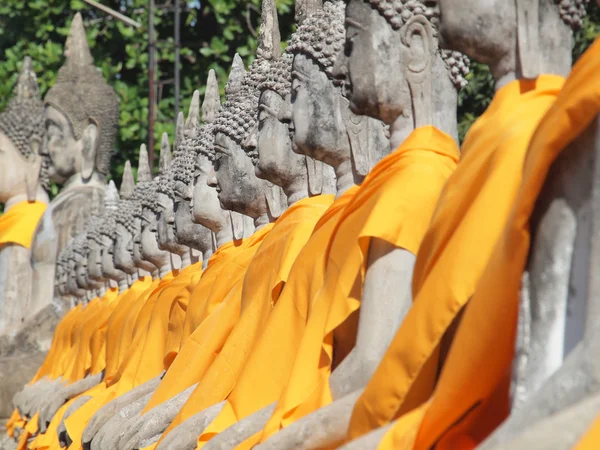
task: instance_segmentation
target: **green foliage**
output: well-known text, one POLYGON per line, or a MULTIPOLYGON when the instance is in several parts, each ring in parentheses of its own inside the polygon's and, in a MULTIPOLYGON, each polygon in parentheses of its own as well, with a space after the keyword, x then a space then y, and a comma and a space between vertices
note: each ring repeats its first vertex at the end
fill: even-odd
MULTIPOLYGON (((142 24, 140 29, 132 28, 79 0, 1 0, 0 5, 0 111, 4 108, 9 98, 24 56, 31 55, 43 95, 54 82, 58 71, 63 62, 63 47, 72 16, 78 11, 82 13, 95 63, 120 97, 119 135, 111 172, 112 177, 120 181, 125 161, 129 158, 135 167, 140 144, 148 141, 148 0, 101 0, 102 4, 119 11, 142 24)), ((209 69, 215 69, 222 93, 234 54, 238 52, 249 65, 255 53, 257 29, 260 19, 260 0, 209 0, 202 2, 181 0, 181 83, 180 106, 186 113, 194 90, 199 89, 202 95, 209 69)), ((158 88, 158 104, 155 129, 155 154, 159 152, 161 134, 166 131, 173 138, 174 130, 174 23, 173 0, 155 0, 156 6, 170 6, 171 9, 156 8, 155 23, 157 43, 157 79, 163 82, 158 88)), ((290 36, 293 25, 293 0, 277 0, 282 36, 290 36)))
MULTIPOLYGON (((43 95, 52 84, 63 61, 63 46, 71 19, 76 10, 82 12, 95 62, 121 99, 119 136, 112 166, 112 177, 120 181, 125 161, 130 158, 135 168, 140 144, 148 141, 148 0, 102 0, 103 4, 132 17, 143 25, 141 29, 134 29, 87 5, 81 0, 1 0, 0 8, 0 109, 4 108, 16 80, 18 67, 25 55, 32 56, 43 95)), ((181 15, 181 108, 186 111, 195 88, 204 94, 204 83, 209 69, 214 69, 220 83, 222 94, 232 58, 237 51, 249 65, 255 53, 257 30, 260 17, 260 0, 188 0, 180 0, 185 7, 181 15)), ((493 95, 493 80, 486 66, 473 63, 468 85, 460 95, 458 113, 461 140, 471 125, 487 107, 493 95)), ((164 81, 172 80, 174 55, 173 42, 174 17, 172 10, 156 9, 155 24, 157 33, 158 79, 164 81)), ((159 85, 157 117, 155 132, 155 151, 158 155, 161 134, 166 131, 172 138, 174 129, 174 89, 172 82, 159 85)), ((580 56, 600 32, 600 10, 592 0, 583 28, 577 33, 573 53, 575 58, 580 56)), ((288 39, 293 29, 293 0, 277 0, 282 38, 288 39)), ((173 0, 155 0, 156 4, 172 5, 173 0)))

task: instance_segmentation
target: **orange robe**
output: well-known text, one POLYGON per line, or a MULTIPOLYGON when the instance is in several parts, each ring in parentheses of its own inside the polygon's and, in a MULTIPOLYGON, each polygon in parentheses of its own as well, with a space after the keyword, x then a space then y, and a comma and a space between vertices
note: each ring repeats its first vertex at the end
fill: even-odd
POLYGON ((335 226, 342 212, 359 187, 354 186, 333 202, 317 223, 309 239, 296 258, 284 287, 265 326, 265 330, 257 341, 237 382, 222 411, 200 437, 201 445, 215 434, 239 420, 276 401, 284 388, 290 373, 299 344, 305 328, 310 303, 322 285, 324 273, 325 253, 335 226))
POLYGON ((0 248, 5 244, 16 244, 29 249, 31 246, 32 239, 39 220, 47 208, 47 204, 39 201, 30 202, 24 201, 15 205, 2 215, 0 217, 0 248))
MULTIPOLYGON (((523 181, 515 201, 507 224, 465 313, 430 404, 423 411, 424 416, 416 439, 415 448, 429 448, 436 442, 436 449, 463 448, 473 448, 490 434, 506 417, 509 411, 509 390, 517 325, 521 279, 528 257, 530 240, 529 223, 530 217, 551 165, 565 148, 587 128, 600 112, 600 84, 598 80, 600 65, 600 40, 597 39, 576 64, 554 104, 541 121, 530 143, 524 165, 523 181)), ((597 441, 590 448, 598 448, 597 441)))
MULTIPOLYGON (((533 81, 518 80, 510 83, 498 91, 489 107, 472 127, 463 144, 463 156, 458 168, 448 182, 438 204, 431 226, 418 254, 413 280, 413 304, 375 373, 354 408, 349 431, 349 438, 355 438, 384 425, 427 401, 432 394, 439 367, 439 345, 449 327, 471 297, 505 225, 521 182, 523 165, 528 144, 540 120, 553 103, 564 82, 560 76, 543 75, 533 81)), ((482 378, 488 369, 477 371, 482 378)), ((467 396, 465 388, 459 394, 467 396)))
POLYGON ((333 195, 322 195, 303 199, 290 206, 277 220, 272 229, 259 248, 247 269, 243 282, 241 294, 241 314, 225 344, 218 354, 199 384, 179 413, 182 421, 208 407, 226 399, 236 383, 237 378, 265 324, 287 280, 291 268, 300 251, 308 240, 317 222, 333 201, 333 195))
POLYGON ((590 428, 574 448, 574 450, 596 450, 600 441, 600 417, 594 421, 594 422, 590 428))
MULTIPOLYGON (((114 318, 120 311, 131 312, 127 307, 140 298, 144 301, 152 291, 154 291, 160 280, 154 280, 149 276, 144 276, 135 281, 129 288, 121 293, 116 301, 117 305, 108 321, 104 343, 101 350, 105 353, 104 357, 99 356, 99 360, 104 360, 105 364, 118 357, 118 349, 117 345, 121 338, 124 317, 114 318)), ((47 448, 53 445, 58 445, 58 439, 57 430, 64 414, 73 401, 80 397, 78 396, 68 402, 60 408, 52 419, 45 434, 38 436, 36 440, 32 443, 31 448, 47 448)), ((105 387, 105 381, 80 395, 82 396, 93 396, 102 391, 105 387)), ((104 380, 107 378, 107 371, 105 371, 104 380)))
POLYGON ((226 251, 230 256, 223 255, 222 266, 215 266, 215 269, 221 267, 220 273, 206 269, 206 273, 216 277, 212 287, 201 281, 200 285, 206 288, 204 295, 207 295, 205 309, 213 311, 205 317, 191 335, 183 339, 178 353, 144 410, 144 412, 168 400, 198 382, 214 359, 216 353, 221 348, 239 315, 239 299, 236 303, 236 289, 254 255, 272 227, 270 223, 236 246, 236 250, 230 247, 226 251))
POLYGON ((458 144, 450 137, 430 125, 413 131, 397 149, 378 163, 365 179, 357 193, 344 211, 332 237, 326 260, 324 285, 314 302, 290 378, 271 418, 263 430, 263 441, 284 427, 332 401, 329 380, 334 362, 334 331, 336 334, 335 347, 336 361, 341 361, 354 347, 358 322, 347 318, 360 307, 371 239, 377 238, 416 254, 430 223, 437 201, 446 182, 456 167, 459 156, 458 144))
MULTIPOLYGON (((136 344, 140 344, 140 340, 146 333, 153 307, 165 288, 173 281, 174 273, 169 271, 162 279, 154 280, 150 287, 132 305, 132 309, 123 326, 119 348, 119 358, 140 349, 136 344)), ((114 399, 118 388, 118 381, 122 375, 124 370, 128 368, 127 360, 123 357, 122 362, 111 378, 105 377, 105 381, 83 394, 93 397, 64 421, 69 435, 73 440, 73 449, 81 448, 81 438, 86 425, 93 415, 106 403, 114 399)), ((130 381, 129 373, 127 375, 130 381)))

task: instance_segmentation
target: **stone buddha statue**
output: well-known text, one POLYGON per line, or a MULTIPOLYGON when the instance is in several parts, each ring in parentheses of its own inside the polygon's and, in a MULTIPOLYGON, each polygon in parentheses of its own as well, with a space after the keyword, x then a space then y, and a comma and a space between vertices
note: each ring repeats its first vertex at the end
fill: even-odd
POLYGON ((13 96, 7 107, 0 115, 0 203, 4 204, 4 212, 0 219, 0 290, 0 334, 10 333, 14 326, 29 317, 32 274, 29 262, 33 232, 48 203, 48 181, 46 167, 42 167, 43 160, 39 153, 44 135, 43 105, 39 96, 39 88, 30 57, 26 57, 13 92, 13 96))
MULTIPOLYGON (((59 71, 57 80, 44 99, 47 137, 43 152, 48 161, 49 176, 52 180, 63 185, 61 192, 51 203, 35 234, 32 249, 32 262, 34 273, 31 313, 35 313, 49 304, 52 299, 52 286, 56 257, 69 238, 83 229, 88 213, 94 206, 91 201, 95 192, 101 194, 104 189, 117 133, 118 115, 118 98, 94 64, 88 45, 82 18, 78 12, 73 19, 65 47, 65 62, 59 71)), ((96 195, 99 202, 103 195, 96 195)))
MULTIPOLYGON (((414 448, 444 447, 458 445, 476 446, 506 412, 507 396, 503 395, 509 367, 487 369, 485 378, 473 367, 485 367, 482 363, 472 365, 464 338, 468 334, 473 343, 480 338, 472 319, 467 326, 462 316, 469 313, 473 300, 486 291, 480 286, 505 225, 511 218, 511 208, 520 188, 528 144, 544 114, 551 108, 564 81, 559 75, 566 75, 570 69, 571 22, 578 20, 561 18, 561 8, 555 1, 533 1, 509 2, 425 2, 425 13, 437 29, 441 47, 463 52, 470 57, 489 66, 495 82, 496 93, 489 108, 470 129, 462 145, 463 155, 457 169, 446 185, 417 260, 413 285, 413 305, 369 384, 355 405, 347 437, 354 440, 347 448, 385 448, 403 439, 414 448), (485 385, 492 370, 502 370, 500 391, 482 393, 472 382, 479 378, 485 385), (470 176, 486 170, 486 179, 481 181, 470 176), (414 348, 419 348, 420 357, 411 357, 414 348), (491 217, 489 207, 482 206, 494 203, 495 207, 491 217), (457 343, 457 330, 463 338, 457 343), (444 244, 437 240, 443 236, 444 244)), ((367 41, 362 41, 364 27, 352 26, 353 21, 361 24, 359 9, 351 6, 347 10, 348 28, 356 37, 350 48, 361 48, 367 41)), ((396 2, 371 2, 372 7, 385 17, 392 27, 404 19, 395 12, 396 2)), ((351 80, 353 60, 348 61, 351 80)), ((367 80, 359 77, 353 85, 367 80)))
MULTIPOLYGON (((195 170, 195 154, 189 147, 195 144, 194 137, 198 134, 200 126, 200 111, 199 92, 195 90, 188 115, 184 126, 178 119, 176 134, 176 147, 169 188, 169 194, 174 204, 174 221, 175 235, 179 241, 189 246, 192 251, 202 253, 195 255, 196 260, 200 255, 203 261, 203 265, 205 269, 208 261, 214 252, 212 231, 204 226, 195 223, 190 207, 191 195, 195 170)), ((213 87, 207 85, 206 92, 210 95, 213 87)), ((213 79, 208 81, 216 83, 213 71, 213 79)), ((217 96, 217 103, 220 107, 220 102, 217 96)))

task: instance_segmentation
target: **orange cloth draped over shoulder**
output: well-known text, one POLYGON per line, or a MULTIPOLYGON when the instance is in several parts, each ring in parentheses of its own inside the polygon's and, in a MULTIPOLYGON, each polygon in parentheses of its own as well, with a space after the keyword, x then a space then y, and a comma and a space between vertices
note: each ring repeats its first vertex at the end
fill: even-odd
MULTIPOLYGON (((597 39, 576 64, 554 104, 541 121, 530 143, 524 165, 523 180, 506 226, 465 313, 429 406, 426 410, 414 448, 424 449, 436 444, 436 449, 457 448, 457 442, 472 444, 460 448, 473 448, 505 419, 509 411, 509 388, 517 324, 521 279, 528 257, 530 241, 529 220, 551 165, 566 147, 585 130, 600 112, 600 40, 597 39)), ((593 448, 599 447, 597 440, 593 448)))
POLYGON ((598 446, 600 442, 600 418, 597 418, 589 429, 582 438, 577 444, 574 448, 574 450, 597 450, 598 446))
POLYGON ((208 296, 206 300, 205 310, 212 311, 204 318, 191 335, 183 339, 178 353, 144 410, 145 412, 166 401, 198 382, 214 359, 217 353, 222 347, 239 315, 239 301, 241 290, 236 290, 249 264, 260 245, 271 229, 273 224, 269 224, 235 246, 235 251, 230 246, 227 252, 229 256, 223 255, 223 266, 218 274, 213 271, 209 272, 208 267, 205 272, 215 276, 213 287, 208 286, 201 280, 201 285, 206 287, 208 296))
MULTIPOLYGON (((87 305, 84 311, 85 316, 80 320, 81 324, 79 333, 77 350, 70 373, 66 374, 70 382, 74 382, 82 379, 89 374, 93 374, 98 372, 92 372, 92 365, 97 366, 92 356, 92 345, 98 345, 98 342, 93 343, 92 340, 94 333, 106 327, 108 317, 114 308, 119 295, 119 291, 118 286, 107 290, 101 299, 87 305)), ((99 371, 104 370, 102 366, 99 371)))
POLYGON ((47 204, 39 201, 32 202, 24 201, 13 206, 6 212, 0 216, 0 248, 6 244, 16 244, 29 249, 31 245, 32 240, 35 230, 40 219, 47 208, 47 204))
POLYGON ((135 281, 125 293, 125 295, 111 315, 108 321, 107 328, 105 348, 105 353, 106 363, 104 381, 109 382, 114 378, 122 361, 121 358, 125 353, 124 349, 129 348, 132 338, 133 328, 139 312, 150 295, 160 285, 160 279, 154 279, 150 276, 144 276, 135 281))
POLYGON ((135 350, 140 351, 143 343, 142 338, 146 333, 153 308, 157 304, 157 299, 173 280, 176 273, 169 272, 160 279, 154 280, 150 286, 134 304, 123 326, 119 348, 119 357, 121 362, 116 371, 109 380, 107 376, 102 383, 86 392, 85 395, 93 397, 64 421, 69 435, 73 441, 72 448, 76 449, 81 448, 81 438, 86 425, 96 411, 106 403, 114 399, 118 391, 118 381, 122 376, 124 370, 130 367, 126 358, 135 350))
POLYGON ((298 255, 291 269, 286 283, 271 313, 264 330, 254 346, 238 380, 222 411, 200 437, 201 444, 218 432, 277 400, 284 388, 292 368, 296 353, 306 326, 306 320, 312 300, 322 286, 324 275, 325 253, 335 226, 342 212, 359 187, 355 186, 349 189, 333 202, 317 223, 309 239, 298 255))
POLYGON ((532 81, 518 80, 510 83, 498 91, 489 107, 469 131, 463 144, 461 162, 446 185, 439 201, 430 227, 418 253, 413 279, 413 304, 376 371, 355 405, 349 429, 349 438, 355 438, 384 425, 425 402, 432 394, 438 370, 439 345, 449 327, 471 297, 505 225, 522 179, 523 164, 528 144, 540 120, 553 103, 564 82, 563 78, 551 75, 543 75, 532 81))
POLYGON ((345 321, 360 307, 371 239, 378 238, 416 254, 427 230, 438 199, 446 182, 456 167, 459 157, 459 147, 451 137, 430 126, 415 129, 396 150, 381 160, 371 171, 343 213, 337 225, 328 250, 324 284, 312 307, 291 376, 271 418, 263 430, 262 441, 291 423, 331 402, 329 383, 333 362, 333 335, 336 331, 336 361, 343 359, 355 345, 357 321, 345 321))
POLYGON ((310 198, 305 198, 293 204, 278 218, 269 234, 260 246, 246 271, 243 281, 240 316, 225 344, 196 388, 179 413, 184 417, 188 417, 208 407, 226 399, 235 385, 238 377, 277 300, 287 280, 291 268, 297 256, 310 237, 319 219, 333 202, 333 195, 321 195, 310 198))
MULTIPOLYGON (((123 312, 132 314, 134 316, 131 321, 135 321, 140 308, 131 310, 131 306, 135 304, 139 299, 143 303, 159 284, 160 280, 157 279, 153 281, 150 276, 143 276, 134 282, 127 290, 122 292, 119 296, 116 307, 108 321, 105 337, 105 342, 103 346, 105 366, 111 361, 118 358, 118 347, 121 342, 123 323, 126 317, 123 312)), ((58 445, 58 426, 59 426, 64 414, 72 402, 76 401, 79 396, 68 402, 59 409, 53 418, 45 434, 38 437, 31 446, 33 448, 43 449, 52 447, 58 445)), ((83 396, 89 396, 93 398, 106 391, 106 386, 105 382, 108 376, 108 369, 105 369, 104 381, 80 395, 83 396)))
POLYGON ((62 358, 67 350, 70 346, 70 341, 71 329, 76 324, 79 313, 81 309, 81 304, 75 307, 70 309, 60 321, 55 330, 52 342, 51 347, 43 363, 38 370, 38 371, 29 384, 32 384, 44 377, 54 379, 61 375, 58 373, 62 358))

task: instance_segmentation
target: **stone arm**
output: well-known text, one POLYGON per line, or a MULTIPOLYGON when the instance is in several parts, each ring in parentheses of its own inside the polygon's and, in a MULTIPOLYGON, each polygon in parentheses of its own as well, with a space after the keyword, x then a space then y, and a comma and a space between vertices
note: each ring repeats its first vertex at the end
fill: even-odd
POLYGON ((243 419, 226 429, 208 441, 203 448, 206 450, 227 450, 235 447, 263 429, 275 409, 276 401, 243 419))
POLYGON ((14 334, 25 319, 29 318, 32 280, 33 273, 30 262, 30 250, 19 245, 8 244, 3 246, 0 250, 0 303, 2 307, 0 310, 0 335, 14 334))
POLYGON ((149 445, 157 442, 162 434, 169 426, 194 391, 197 385, 193 385, 184 391, 164 402, 142 415, 141 411, 126 421, 120 421, 118 428, 114 428, 107 430, 108 434, 114 436, 119 435, 118 445, 109 448, 130 449, 144 448, 149 445))
POLYGON ((411 283, 416 257, 410 252, 379 239, 373 239, 369 248, 367 272, 365 276, 356 343, 354 348, 332 373, 330 377, 330 384, 333 398, 337 399, 355 391, 364 388, 375 371, 412 303, 411 283))
POLYGON ((48 425, 60 407, 69 400, 85 392, 98 384, 102 381, 104 373, 102 372, 95 375, 88 376, 83 379, 68 385, 54 393, 40 410, 39 425, 40 431, 44 433, 48 425))
POLYGON ((151 392, 155 390, 162 379, 162 375, 156 377, 145 383, 120 396, 105 405, 95 413, 84 430, 82 437, 82 442, 84 447, 90 443, 98 432, 111 417, 117 413, 123 408, 151 392))
POLYGON ((156 450, 167 450, 171 449, 186 450, 194 450, 197 446, 197 438, 219 414, 224 406, 225 402, 223 401, 212 406, 194 415, 176 427, 167 434, 158 446, 156 450))
POLYGON ((335 448, 345 439, 349 426, 354 404, 364 390, 360 389, 343 397, 289 425, 272 436, 265 442, 255 447, 256 450, 302 450, 328 448, 335 448))

